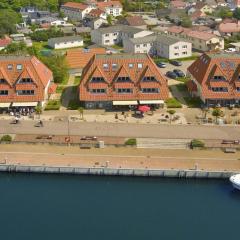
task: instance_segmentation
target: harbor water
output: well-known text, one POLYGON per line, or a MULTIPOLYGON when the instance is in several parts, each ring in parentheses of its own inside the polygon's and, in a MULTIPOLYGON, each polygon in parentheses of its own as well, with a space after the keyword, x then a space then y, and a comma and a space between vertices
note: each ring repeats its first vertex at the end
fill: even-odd
POLYGON ((6 240, 69 240, 73 239, 94 240, 149 240, 153 239, 174 240, 206 240, 211 239, 224 240, 239 239, 240 207, 240 191, 234 190, 228 180, 155 178, 127 177, 60 175, 24 174, 0 173, 0 219, 1 239, 6 240))

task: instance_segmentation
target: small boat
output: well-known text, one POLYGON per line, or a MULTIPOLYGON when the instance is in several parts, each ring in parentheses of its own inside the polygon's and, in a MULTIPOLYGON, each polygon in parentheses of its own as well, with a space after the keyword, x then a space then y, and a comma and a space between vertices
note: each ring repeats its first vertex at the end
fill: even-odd
POLYGON ((239 190, 240 190, 240 174, 237 174, 230 177, 230 182, 232 183, 233 187, 239 190))

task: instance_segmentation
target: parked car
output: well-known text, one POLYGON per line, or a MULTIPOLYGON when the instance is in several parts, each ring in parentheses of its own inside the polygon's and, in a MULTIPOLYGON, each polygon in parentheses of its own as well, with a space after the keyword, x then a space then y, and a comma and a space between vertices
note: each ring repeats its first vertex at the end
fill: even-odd
POLYGON ((182 66, 182 62, 174 60, 173 60, 169 62, 171 63, 171 64, 175 66, 182 66))
POLYGON ((177 77, 176 73, 172 72, 173 71, 168 71, 166 74, 167 77, 174 79, 178 78, 177 77))
POLYGON ((166 63, 162 62, 158 62, 160 63, 157 63, 157 66, 161 68, 166 68, 166 63))
POLYGON ((185 76, 184 72, 179 69, 174 69, 173 72, 179 77, 185 77, 185 76))

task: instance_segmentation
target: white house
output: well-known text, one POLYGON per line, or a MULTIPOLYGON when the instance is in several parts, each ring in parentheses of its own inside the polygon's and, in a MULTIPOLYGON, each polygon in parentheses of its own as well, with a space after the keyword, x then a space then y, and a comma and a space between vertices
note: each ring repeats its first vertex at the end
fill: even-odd
POLYGON ((190 42, 178 40, 179 39, 169 37, 164 35, 151 35, 146 37, 138 38, 124 39, 123 43, 124 49, 125 52, 132 53, 147 53, 151 55, 155 55, 166 58, 171 59, 175 59, 188 57, 192 56, 192 45, 190 42))
POLYGON ((54 49, 63 49, 67 48, 82 47, 84 45, 83 40, 80 36, 68 36, 70 37, 66 37, 50 38, 48 41, 48 46, 49 46, 54 49))
POLYGON ((120 16, 122 13, 123 8, 122 4, 118 1, 105 1, 103 2, 98 2, 97 4, 97 8, 99 8, 99 9, 104 11, 107 15, 111 15, 115 17, 120 16))

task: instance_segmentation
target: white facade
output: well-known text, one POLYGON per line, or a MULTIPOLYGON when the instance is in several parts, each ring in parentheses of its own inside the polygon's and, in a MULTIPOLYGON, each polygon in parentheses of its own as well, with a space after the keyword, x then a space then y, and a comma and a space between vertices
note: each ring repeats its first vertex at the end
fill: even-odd
POLYGON ((166 58, 171 59, 175 59, 188 57, 192 56, 192 45, 190 42, 180 41, 162 36, 149 36, 149 37, 134 39, 127 39, 123 41, 124 51, 130 53, 147 53, 151 55, 155 55, 166 58))
POLYGON ((122 7, 118 6, 120 7, 114 6, 110 6, 105 8, 105 13, 106 11, 107 15, 111 15, 115 17, 120 16, 122 13, 122 9, 123 11, 122 7))
POLYGON ((74 40, 64 40, 60 42, 61 41, 57 41, 54 39, 49 39, 48 42, 48 46, 49 46, 54 49, 63 49, 67 48, 82 47, 84 44, 82 39, 74 40))
POLYGON ((85 9, 81 10, 77 8, 72 8, 63 6, 62 5, 61 10, 64 14, 64 15, 73 20, 80 21, 78 20, 83 20, 87 13, 88 14, 93 8, 94 10, 94 7, 90 5, 88 5, 85 9))

